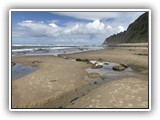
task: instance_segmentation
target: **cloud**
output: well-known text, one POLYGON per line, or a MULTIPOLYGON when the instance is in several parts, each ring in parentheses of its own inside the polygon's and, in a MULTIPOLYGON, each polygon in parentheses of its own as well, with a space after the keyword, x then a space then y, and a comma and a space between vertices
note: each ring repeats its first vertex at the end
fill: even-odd
POLYGON ((51 14, 55 14, 59 15, 66 16, 78 19, 82 19, 89 20, 93 21, 98 20, 102 22, 106 25, 108 25, 113 28, 112 30, 113 34, 119 32, 126 30, 129 24, 135 21, 138 17, 144 13, 145 12, 129 12, 121 11, 119 12, 51 12, 51 14), (120 25, 125 28, 123 30, 116 27, 120 26, 120 25), (119 30, 116 30, 117 29, 119 30))
POLYGON ((132 19, 132 20, 136 18, 145 12, 103 12, 99 11, 101 12, 52 12, 50 13, 64 16, 67 16, 80 19, 95 20, 109 19, 111 18, 115 19, 119 18, 117 19, 121 18, 132 19))
POLYGON ((119 28, 118 32, 122 32, 126 29, 124 27, 120 25, 119 27, 118 25, 118 30, 119 28))
POLYGON ((57 39, 70 39, 72 38, 77 39, 75 38, 80 39, 78 38, 84 39, 82 38, 87 39, 87 38, 89 39, 93 38, 101 34, 103 34, 107 32, 106 25, 98 20, 94 20, 93 22, 85 23, 76 23, 68 24, 67 26, 63 27, 61 27, 57 25, 54 23, 50 23, 48 24, 40 22, 28 21, 23 21, 17 24, 21 27, 21 29, 17 29, 13 31, 13 35, 16 36, 22 36, 39 37, 47 37, 57 39))
POLYGON ((105 28, 105 24, 99 21, 100 20, 95 20, 95 21, 87 23, 75 23, 69 24, 65 29, 64 27, 62 34, 64 31, 64 34, 73 35, 86 35, 90 36, 88 35, 92 36, 96 34, 99 35, 97 34, 102 34, 106 32, 105 28))
POLYGON ((25 21, 22 22, 30 23, 33 21, 31 20, 27 20, 25 21))
POLYGON ((13 37, 18 37, 29 38, 37 40, 37 41, 41 39, 46 40, 62 41, 75 42, 80 42, 80 41, 85 43, 86 41, 89 42, 90 40, 91 44, 94 40, 94 42, 99 41, 103 42, 106 37, 108 37, 113 34, 117 33, 122 32, 127 29, 128 25, 136 19, 143 12, 92 12, 52 12, 52 14, 55 14, 68 16, 73 17, 79 19, 86 19, 90 21, 90 22, 83 21, 79 20, 73 22, 68 20, 68 21, 63 19, 64 22, 62 27, 61 23, 61 19, 52 20, 48 21, 37 21, 27 20, 17 23, 18 27, 13 29, 12 33, 13 37))
POLYGON ((104 30, 105 25, 103 25, 105 24, 99 21, 100 20, 96 20, 91 23, 88 23, 86 26, 86 28, 93 30, 96 29, 94 30, 99 30, 100 31, 104 30))
POLYGON ((18 34, 21 35, 35 37, 55 37, 59 35, 60 28, 55 24, 54 23, 46 24, 45 23, 41 21, 39 22, 30 21, 26 20, 28 21, 23 21, 20 23, 17 24, 22 27, 20 28, 22 29, 18 29, 14 31, 14 35, 16 34, 17 37, 17 34, 15 33, 20 33, 18 34))
POLYGON ((112 26, 108 25, 107 28, 108 29, 112 29, 112 26))

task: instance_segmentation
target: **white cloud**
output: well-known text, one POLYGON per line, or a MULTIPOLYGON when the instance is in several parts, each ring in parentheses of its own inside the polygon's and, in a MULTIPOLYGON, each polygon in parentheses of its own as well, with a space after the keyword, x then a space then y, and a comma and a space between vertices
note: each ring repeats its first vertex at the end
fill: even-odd
POLYGON ((99 21, 100 20, 96 20, 91 23, 89 23, 85 26, 89 29, 93 29, 100 30, 104 30, 105 25, 103 25, 105 24, 99 21))
POLYGON ((93 36, 95 37, 101 34, 103 34, 107 32, 106 25, 98 20, 95 20, 95 21, 87 23, 75 23, 69 24, 65 27, 61 27, 54 23, 52 23, 46 24, 41 22, 37 22, 31 21, 33 22, 24 21, 20 23, 17 24, 22 27, 20 28, 22 29, 18 29, 13 32, 14 36, 22 35, 24 36, 39 37, 43 37, 58 38, 56 39, 63 38, 72 38, 72 36, 75 40, 76 36, 78 40, 79 36, 81 38, 93 38, 93 36))
POLYGON ((112 29, 112 26, 109 25, 105 28, 108 29, 112 29))
POLYGON ((56 24, 52 23, 49 24, 49 25, 54 28, 56 29, 60 29, 59 28, 56 24))
POLYGON ((76 23, 68 24, 68 25, 67 27, 63 29, 62 33, 64 32, 65 34, 72 35, 72 34, 77 35, 88 35, 92 36, 96 34, 99 35, 97 34, 102 34, 106 32, 105 28, 105 24, 99 21, 100 20, 95 20, 95 21, 87 23, 76 23))
MULTIPOLYGON (((20 29, 19 32, 24 32, 23 33, 23 35, 27 35, 33 37, 55 37, 59 35, 60 28, 55 24, 52 23, 48 25, 49 24, 45 24, 42 22, 32 22, 24 21, 20 23, 17 24, 19 25, 24 28, 23 29, 22 31, 20 29)), ((16 32, 18 32, 17 30, 16 32)))
POLYGON ((44 38, 53 40, 64 41, 84 41, 100 40, 103 42, 105 39, 107 37, 118 32, 122 32, 127 29, 128 25, 136 19, 138 15, 143 14, 140 12, 132 14, 129 12, 130 13, 116 12, 91 12, 93 13, 87 12, 56 12, 58 13, 53 12, 56 14, 70 16, 76 18, 87 19, 92 21, 87 23, 85 22, 75 22, 67 21, 61 26, 59 25, 60 21, 58 20, 54 20, 45 22, 41 21, 36 21, 28 20, 18 23, 19 27, 13 30, 13 36, 18 37, 28 37, 37 39, 44 38), (108 20, 108 19, 112 19, 113 20, 108 20))
POLYGON ((123 26, 119 25, 121 26, 118 26, 118 32, 122 32, 126 30, 123 26))
POLYGON ((33 21, 30 20, 27 20, 25 21, 22 22, 30 23, 33 21))

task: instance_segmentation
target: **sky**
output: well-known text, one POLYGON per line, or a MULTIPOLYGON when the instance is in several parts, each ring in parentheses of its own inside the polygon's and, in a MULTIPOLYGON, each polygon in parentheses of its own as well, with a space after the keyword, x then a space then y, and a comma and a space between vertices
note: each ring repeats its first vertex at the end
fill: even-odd
POLYGON ((70 12, 64 11, 66 12, 38 11, 12 11, 11 15, 12 29, 12 44, 38 44, 45 45, 49 44, 56 45, 101 45, 104 41, 105 39, 111 35, 119 33, 125 31, 128 27, 129 24, 135 21, 138 17, 144 13, 145 12, 70 12))

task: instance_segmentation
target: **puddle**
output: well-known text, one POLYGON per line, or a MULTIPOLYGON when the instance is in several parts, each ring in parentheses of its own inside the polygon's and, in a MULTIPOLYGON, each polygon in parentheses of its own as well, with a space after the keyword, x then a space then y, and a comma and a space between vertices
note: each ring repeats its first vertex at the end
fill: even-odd
MULTIPOLYGON (((128 65, 125 67, 126 66, 122 66, 126 69, 124 70, 119 70, 121 71, 116 70, 112 70, 113 66, 119 66, 120 64, 112 62, 102 62, 94 60, 83 59, 79 58, 80 60, 73 59, 71 58, 67 58, 66 56, 62 55, 58 55, 58 56, 63 58, 66 59, 76 62, 76 61, 81 62, 86 62, 86 60, 88 60, 87 63, 89 63, 93 65, 92 67, 86 69, 84 70, 88 73, 85 77, 85 79, 89 81, 92 85, 93 82, 94 84, 101 83, 103 81, 109 82, 108 81, 121 79, 127 77, 138 77, 143 76, 142 71, 145 70, 145 69, 139 66, 128 65)), ((145 71, 146 73, 145 74, 148 72, 146 71, 145 71)))
POLYGON ((20 64, 17 64, 13 66, 12 69, 12 80, 15 80, 24 76, 37 70, 37 68, 36 67, 28 66, 24 66, 20 64))
POLYGON ((100 65, 101 63, 103 67, 98 69, 94 69, 90 68, 84 69, 86 70, 88 74, 85 78, 90 81, 95 83, 96 84, 103 81, 108 81, 115 80, 126 77, 130 76, 134 76, 137 75, 134 70, 130 67, 127 68, 123 71, 116 71, 112 69, 113 66, 118 65, 117 63, 109 62, 101 62, 100 65), (95 78, 93 77, 88 76, 92 74, 95 76, 98 72, 99 76, 99 77, 95 78))
MULTIPOLYGON (((89 60, 89 63, 93 65, 93 66, 84 70, 88 73, 86 77, 85 75, 85 79, 92 83, 96 83, 95 84, 99 83, 103 81, 107 81, 108 83, 108 81, 121 79, 127 77, 138 76, 142 73, 139 71, 143 68, 138 68, 137 70, 136 66, 131 66, 131 65, 126 68, 125 69, 125 70, 118 71, 117 69, 117 71, 112 69, 114 65, 115 66, 116 66, 120 65, 118 63, 110 62, 101 62, 94 60, 89 60)), ((68 59, 72 61, 77 61, 76 59, 68 58, 62 55, 59 56, 65 58, 63 59, 68 59)), ((83 60, 85 59, 80 59, 80 62, 87 62, 83 60)))

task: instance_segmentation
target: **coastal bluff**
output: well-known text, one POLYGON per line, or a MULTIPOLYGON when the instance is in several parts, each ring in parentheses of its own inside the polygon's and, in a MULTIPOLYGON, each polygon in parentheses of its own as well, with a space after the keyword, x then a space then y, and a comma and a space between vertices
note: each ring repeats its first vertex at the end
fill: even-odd
POLYGON ((148 12, 146 12, 143 14, 132 23, 129 25, 126 31, 116 34, 113 35, 105 39, 104 43, 102 44, 105 45, 112 45, 124 43, 144 43, 148 42, 149 36, 148 37, 149 33, 149 29, 147 28, 149 28, 148 24, 149 26, 148 22, 149 22, 148 12))

